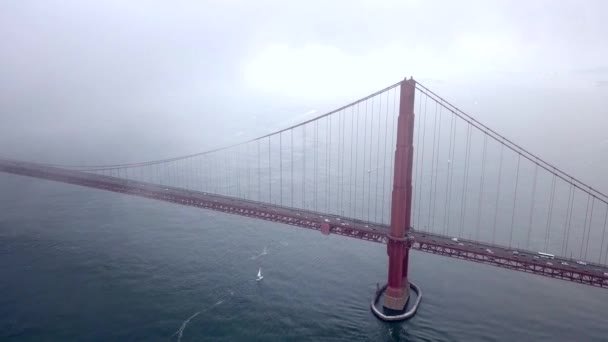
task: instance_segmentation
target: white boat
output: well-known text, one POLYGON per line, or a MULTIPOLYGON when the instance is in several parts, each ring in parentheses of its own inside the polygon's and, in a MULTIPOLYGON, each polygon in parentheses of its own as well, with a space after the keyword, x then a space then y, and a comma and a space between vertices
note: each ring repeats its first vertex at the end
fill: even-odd
POLYGON ((261 267, 260 266, 257 276, 256 281, 261 281, 263 278, 261 271, 261 267))

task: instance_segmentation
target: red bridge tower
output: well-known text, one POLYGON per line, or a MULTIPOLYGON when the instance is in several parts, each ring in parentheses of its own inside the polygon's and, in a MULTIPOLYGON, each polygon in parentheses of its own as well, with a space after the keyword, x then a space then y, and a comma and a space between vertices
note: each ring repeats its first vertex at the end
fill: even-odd
POLYGON ((399 311, 404 309, 409 298, 410 290, 408 279, 408 264, 410 243, 407 234, 410 228, 411 220, 412 190, 413 146, 414 120, 415 80, 411 78, 400 83, 400 103, 398 119, 394 169, 394 179, 392 197, 391 220, 391 227, 387 251, 389 257, 388 282, 384 297, 383 307, 394 310, 399 311))

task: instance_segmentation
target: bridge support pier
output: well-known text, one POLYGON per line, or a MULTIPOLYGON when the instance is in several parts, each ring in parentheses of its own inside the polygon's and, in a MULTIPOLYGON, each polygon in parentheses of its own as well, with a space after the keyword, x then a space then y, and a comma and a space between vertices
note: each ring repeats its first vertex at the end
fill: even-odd
POLYGON ((389 257, 389 279, 386 290, 384 294, 384 301, 383 306, 388 309, 396 311, 402 311, 405 307, 409 298, 409 283, 407 277, 407 267, 408 261, 406 255, 409 251, 402 241, 390 241, 387 248, 389 257))
MULTIPOLYGON (((408 280, 409 248, 411 247, 408 232, 410 227, 411 215, 412 188, 413 150, 415 83, 412 77, 411 79, 402 81, 400 87, 400 103, 397 127, 397 141, 395 153, 394 176, 391 213, 391 227, 387 249, 389 259, 388 272, 388 281, 386 286, 383 290, 383 307, 392 311, 402 312, 406 308, 410 295, 410 284, 408 280)), ((409 318, 415 313, 415 308, 406 314, 394 315, 393 319, 387 319, 387 314, 378 314, 378 310, 373 304, 378 301, 382 293, 377 293, 375 299, 372 303, 372 309, 377 316, 384 320, 395 320, 409 318)), ((419 302, 419 295, 415 307, 419 302)))
POLYGON ((387 288, 384 294, 384 299, 383 306, 388 309, 395 311, 402 311, 404 310, 409 299, 409 282, 408 287, 396 288, 398 289, 386 287, 387 288))
POLYGON ((422 298, 422 291, 418 286, 413 283, 409 283, 408 290, 411 289, 416 294, 416 298, 414 302, 409 309, 401 313, 395 314, 386 314, 376 306, 378 302, 382 296, 383 292, 386 292, 387 285, 384 285, 382 288, 378 289, 374 298, 371 303, 371 308, 373 313, 380 319, 386 321, 399 321, 408 319, 414 316, 416 312, 422 298))

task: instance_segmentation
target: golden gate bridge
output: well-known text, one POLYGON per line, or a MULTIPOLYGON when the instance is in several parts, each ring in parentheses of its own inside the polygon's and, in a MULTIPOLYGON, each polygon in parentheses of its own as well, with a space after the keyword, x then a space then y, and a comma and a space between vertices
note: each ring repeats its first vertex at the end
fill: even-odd
POLYGON ((400 320, 413 316, 422 296, 421 290, 409 280, 408 267, 409 253, 412 249, 599 287, 608 287, 608 243, 606 236, 608 213, 608 197, 491 129, 413 79, 407 79, 330 112, 293 126, 240 143, 199 153, 160 160, 110 165, 57 165, 0 158, 0 171, 229 213, 385 244, 388 256, 388 281, 376 293, 370 307, 383 320, 400 320))

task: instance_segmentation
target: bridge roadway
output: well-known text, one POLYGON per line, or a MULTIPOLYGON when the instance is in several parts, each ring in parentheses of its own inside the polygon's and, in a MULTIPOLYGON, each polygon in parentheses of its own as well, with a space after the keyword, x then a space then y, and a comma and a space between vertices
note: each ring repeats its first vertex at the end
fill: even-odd
MULTIPOLYGON (((159 200, 276 222, 320 231, 325 234, 334 234, 381 243, 387 243, 389 239, 389 226, 304 210, 201 192, 131 180, 17 161, 0 159, 0 172, 50 180, 159 200)), ((522 250, 515 251, 509 248, 480 242, 458 239, 412 229, 408 238, 411 248, 440 255, 556 278, 594 286, 608 288, 608 266, 590 263, 581 264, 574 260, 557 257, 553 259, 542 258, 537 252, 522 250)))

